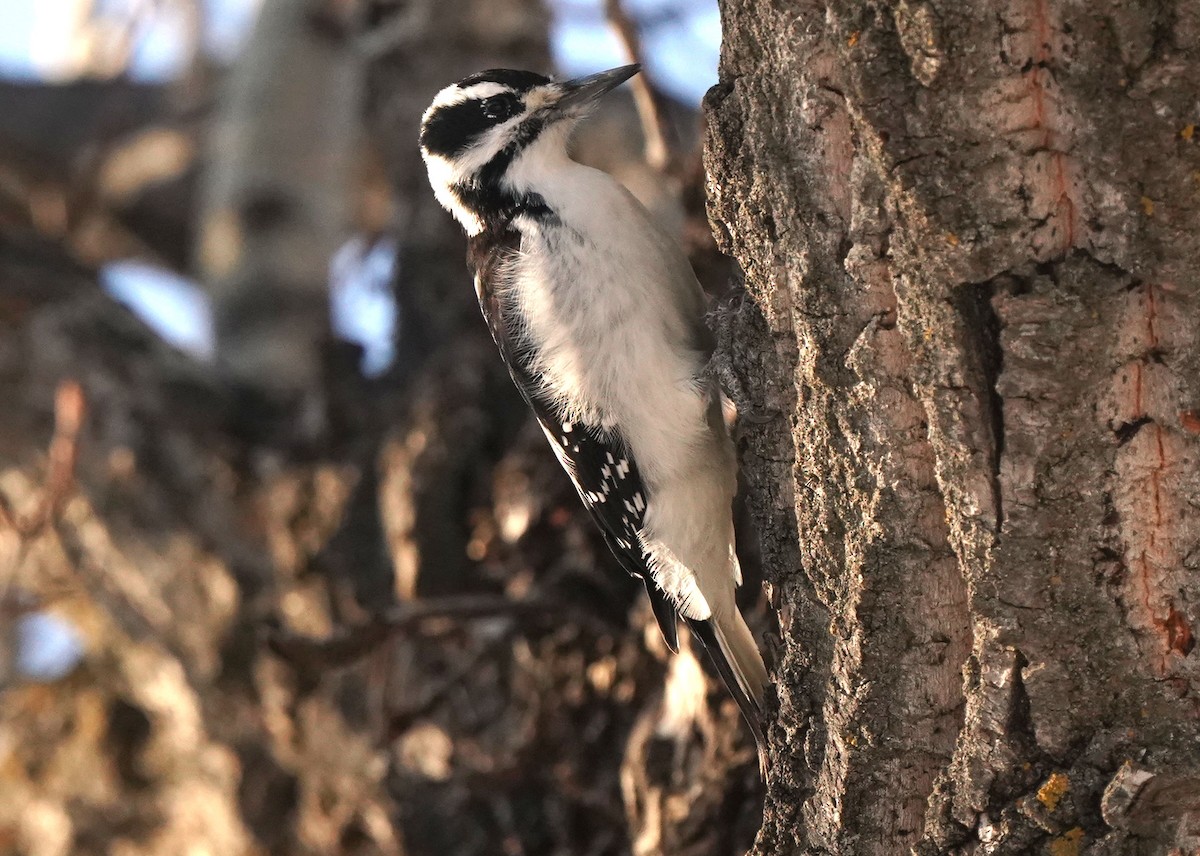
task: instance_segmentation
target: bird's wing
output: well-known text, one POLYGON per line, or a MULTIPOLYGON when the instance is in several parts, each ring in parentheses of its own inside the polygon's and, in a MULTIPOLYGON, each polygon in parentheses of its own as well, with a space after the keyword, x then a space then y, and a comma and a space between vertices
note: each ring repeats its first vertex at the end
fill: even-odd
POLYGON ((527 397, 556 455, 571 479, 582 501, 601 530, 609 547, 626 571, 643 580, 664 639, 673 652, 677 650, 676 617, 674 606, 655 581, 649 567, 649 559, 639 534, 644 522, 646 495, 636 462, 622 442, 595 426, 560 420, 534 395, 527 397))
POLYGON ((506 260, 519 251, 520 235, 513 229, 498 233, 486 233, 470 238, 468 262, 473 271, 481 310, 518 390, 534 412, 555 453, 618 561, 626 571, 644 582, 658 626, 669 648, 676 652, 678 645, 675 608, 667 595, 655 582, 640 535, 646 508, 646 493, 636 462, 619 437, 600 426, 564 420, 544 395, 514 337, 496 286, 506 260))

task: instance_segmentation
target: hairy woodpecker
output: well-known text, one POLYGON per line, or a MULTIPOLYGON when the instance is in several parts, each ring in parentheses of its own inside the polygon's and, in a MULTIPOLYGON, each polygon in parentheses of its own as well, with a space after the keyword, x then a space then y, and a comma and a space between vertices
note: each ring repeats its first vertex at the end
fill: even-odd
POLYGON ((676 611, 705 646, 763 748, 757 713, 768 676, 758 647, 734 600, 742 576, 734 548, 732 502, 736 487, 736 455, 722 418, 721 393, 705 371, 712 349, 703 320, 705 297, 682 251, 632 195, 607 174, 573 162, 566 150, 572 128, 600 97, 638 72, 633 64, 562 83, 532 72, 502 69, 479 72, 439 92, 423 116, 420 147, 437 200, 461 223, 469 238, 468 259, 482 312, 515 382, 623 569, 643 580, 665 643, 677 651, 676 611))

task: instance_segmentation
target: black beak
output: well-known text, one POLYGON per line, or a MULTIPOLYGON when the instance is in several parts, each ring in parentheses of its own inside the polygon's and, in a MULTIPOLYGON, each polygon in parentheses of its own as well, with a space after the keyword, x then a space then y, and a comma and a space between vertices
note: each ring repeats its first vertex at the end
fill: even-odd
POLYGON ((632 64, 615 68, 587 76, 566 81, 560 84, 563 93, 554 106, 559 110, 564 111, 588 106, 639 72, 640 64, 632 64))

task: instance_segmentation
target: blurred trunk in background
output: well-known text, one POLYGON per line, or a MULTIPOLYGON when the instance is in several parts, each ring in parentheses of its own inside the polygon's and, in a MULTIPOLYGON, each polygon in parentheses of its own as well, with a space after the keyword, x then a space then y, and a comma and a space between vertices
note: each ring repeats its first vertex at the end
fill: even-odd
POLYGON ((1200 9, 1188 2, 1070 4, 1057 2, 775 4, 758 0, 723 0, 722 82, 707 97, 710 208, 724 247, 744 267, 750 299, 723 319, 735 369, 773 421, 747 426, 740 451, 761 535, 764 573, 779 604, 783 638, 764 827, 755 852, 765 854, 1190 854, 1200 852, 1200 436, 1200 154, 1194 135, 1200 100, 1200 9))

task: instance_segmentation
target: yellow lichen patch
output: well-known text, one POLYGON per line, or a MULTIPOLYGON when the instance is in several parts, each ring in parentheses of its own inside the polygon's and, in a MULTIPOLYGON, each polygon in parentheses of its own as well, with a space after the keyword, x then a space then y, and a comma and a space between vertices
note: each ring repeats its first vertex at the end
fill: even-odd
POLYGON ((1189 123, 1180 132, 1180 137, 1186 141, 1191 142, 1193 139, 1195 131, 1195 124, 1189 123))
POLYGON ((1038 791, 1037 798, 1048 810, 1053 811, 1070 788, 1069 778, 1064 773, 1054 772, 1047 780, 1038 791))
POLYGON ((1062 835, 1055 838, 1050 842, 1049 849, 1051 856, 1078 856, 1084 834, 1082 828, 1076 827, 1069 830, 1062 835))
POLYGON ((848 47, 855 47, 859 41, 860 35, 860 31, 855 31, 851 33, 847 41, 848 47))
POLYGON ((1142 196, 1140 202, 1146 216, 1154 216, 1155 205, 1153 200, 1148 197, 1142 196))
POLYGON ((956 247, 959 243, 959 239, 957 235, 951 232, 946 233, 946 238, 947 242, 956 247))

